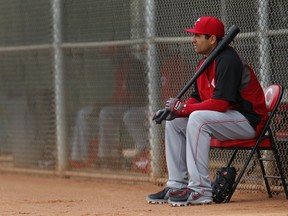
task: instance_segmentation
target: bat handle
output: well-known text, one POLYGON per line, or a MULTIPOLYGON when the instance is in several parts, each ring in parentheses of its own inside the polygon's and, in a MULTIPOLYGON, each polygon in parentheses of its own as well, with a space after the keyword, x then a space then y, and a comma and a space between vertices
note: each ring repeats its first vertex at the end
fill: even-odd
POLYGON ((170 111, 167 109, 166 109, 159 118, 155 120, 156 124, 161 124, 162 121, 165 120, 168 115, 169 115, 170 111))

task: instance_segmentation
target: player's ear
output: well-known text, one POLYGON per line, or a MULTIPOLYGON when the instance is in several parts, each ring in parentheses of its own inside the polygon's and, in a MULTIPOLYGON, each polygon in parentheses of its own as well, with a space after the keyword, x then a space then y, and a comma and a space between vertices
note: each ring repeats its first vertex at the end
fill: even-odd
POLYGON ((217 44, 217 37, 215 35, 211 35, 209 39, 211 45, 213 45, 217 44))

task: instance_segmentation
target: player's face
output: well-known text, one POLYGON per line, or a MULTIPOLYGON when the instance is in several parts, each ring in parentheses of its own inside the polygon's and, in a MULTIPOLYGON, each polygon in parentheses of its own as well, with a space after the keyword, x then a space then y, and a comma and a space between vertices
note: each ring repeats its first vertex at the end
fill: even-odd
POLYGON ((201 34, 194 34, 192 37, 192 44, 193 42, 195 52, 199 54, 208 55, 214 48, 217 44, 216 37, 214 36, 210 36, 208 39, 205 35, 201 34))

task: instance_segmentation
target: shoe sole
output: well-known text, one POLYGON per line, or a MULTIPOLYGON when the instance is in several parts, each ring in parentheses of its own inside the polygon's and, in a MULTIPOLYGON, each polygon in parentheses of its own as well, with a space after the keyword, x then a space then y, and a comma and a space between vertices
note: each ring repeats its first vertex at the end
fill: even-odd
POLYGON ((189 206, 192 205, 207 205, 212 204, 212 201, 210 200, 204 200, 200 202, 194 202, 190 201, 186 202, 174 202, 168 201, 169 204, 173 207, 189 206))
POLYGON ((164 204, 168 203, 168 200, 149 200, 148 198, 147 203, 152 204, 164 204))

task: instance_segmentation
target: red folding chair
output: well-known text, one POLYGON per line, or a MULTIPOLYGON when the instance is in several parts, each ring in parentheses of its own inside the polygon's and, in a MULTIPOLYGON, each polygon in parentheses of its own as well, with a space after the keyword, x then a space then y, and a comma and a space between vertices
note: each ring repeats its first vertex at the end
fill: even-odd
POLYGON ((267 192, 269 197, 272 197, 272 195, 268 180, 270 178, 274 178, 281 179, 281 183, 283 186, 286 197, 288 200, 288 184, 285 179, 283 168, 275 142, 270 125, 272 119, 281 101, 283 94, 283 88, 278 85, 272 85, 264 90, 265 95, 266 107, 269 113, 269 117, 258 138, 253 139, 239 140, 232 140, 220 141, 214 138, 211 139, 211 149, 218 149, 233 150, 233 153, 226 167, 230 167, 237 154, 238 150, 246 150, 250 151, 246 159, 244 164, 240 170, 239 174, 237 177, 230 193, 226 198, 225 202, 229 202, 232 196, 245 172, 255 153, 259 162, 267 192), (270 176, 266 175, 265 167, 263 161, 272 159, 268 159, 261 156, 262 150, 271 150, 274 156, 273 160, 275 160, 279 175, 280 176, 270 176))

